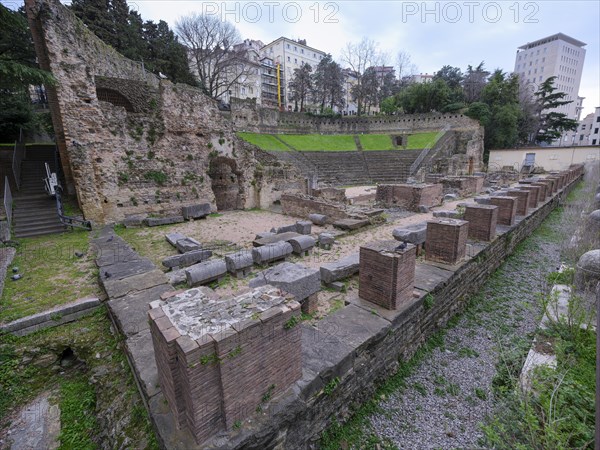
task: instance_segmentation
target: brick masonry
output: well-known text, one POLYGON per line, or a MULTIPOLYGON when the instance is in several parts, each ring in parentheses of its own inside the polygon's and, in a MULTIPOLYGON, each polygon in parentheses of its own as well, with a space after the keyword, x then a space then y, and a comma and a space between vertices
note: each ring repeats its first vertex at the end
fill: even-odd
POLYGON ((498 207, 498 213, 497 222, 499 225, 503 225, 510 226, 514 225, 516 217, 517 199, 513 197, 505 196, 494 196, 490 198, 490 203, 498 207))
POLYGON ((404 250, 395 250, 398 246, 398 242, 394 240, 388 241, 378 241, 370 243, 360 248, 359 291, 360 297, 390 310, 395 310, 409 302, 412 298, 414 283, 416 255, 416 246, 408 243, 404 250))
POLYGON ((468 232, 468 238, 471 239, 481 241, 492 241, 495 237, 499 207, 492 205, 470 205, 465 208, 464 220, 469 221, 468 232))
MULTIPOLYGON (((244 422, 238 431, 221 433, 200 446, 187 441, 187 435, 176 429, 165 409, 164 396, 156 395, 148 400, 162 447, 203 449, 282 448, 298 450, 317 445, 322 431, 334 421, 346 420, 355 406, 367 400, 375 393, 376 381, 386 377, 396 369, 399 360, 408 361, 431 335, 444 327, 450 319, 465 308, 471 295, 475 294, 490 275, 497 269, 522 241, 534 231, 577 183, 572 184, 510 227, 499 229, 497 238, 489 244, 478 246, 477 251, 462 264, 452 267, 418 262, 415 277, 415 291, 420 295, 397 310, 386 310, 368 302, 361 301, 356 293, 347 298, 351 304, 322 319, 318 328, 302 324, 302 357, 303 377, 296 385, 292 394, 277 397, 258 414, 253 415, 251 425, 244 422), (337 387, 324 396, 324 388, 334 380, 337 387)), ((583 167, 572 167, 575 183, 583 175, 583 167)))
POLYGON ((148 313, 160 383, 165 397, 179 426, 188 429, 199 444, 215 434, 233 428, 236 423, 255 413, 265 399, 283 392, 301 376, 301 350, 300 327, 295 326, 300 312, 300 304, 290 296, 282 297, 279 289, 272 286, 263 286, 230 300, 212 301, 197 289, 192 289, 156 303, 148 313))
POLYGON ((528 207, 531 208, 535 208, 539 205, 537 204, 542 201, 541 195, 540 192, 540 188, 537 186, 529 185, 525 185, 523 186, 518 186, 518 189, 523 190, 530 191, 530 197, 528 207))
POLYGON ((507 191, 506 196, 510 196, 517 199, 517 215, 524 216, 528 215, 528 210, 530 202, 531 193, 528 191, 516 189, 512 189, 507 191))
POLYGON ((301 218, 308 218, 310 214, 316 213, 326 216, 326 223, 333 223, 339 220, 354 218, 363 219, 373 215, 377 211, 370 208, 355 207, 336 202, 301 194, 282 194, 281 199, 282 212, 288 215, 301 218))
POLYGON ((419 206, 422 205, 429 207, 437 206, 442 204, 443 188, 443 184, 400 184, 396 185, 381 185, 377 186, 376 201, 386 207, 398 206, 410 211, 419 212, 419 206))
POLYGON ((466 246, 468 235, 469 224, 466 220, 450 219, 435 219, 427 222, 427 230, 426 251, 425 258, 429 261, 440 262, 453 265, 461 261, 466 256, 466 246))

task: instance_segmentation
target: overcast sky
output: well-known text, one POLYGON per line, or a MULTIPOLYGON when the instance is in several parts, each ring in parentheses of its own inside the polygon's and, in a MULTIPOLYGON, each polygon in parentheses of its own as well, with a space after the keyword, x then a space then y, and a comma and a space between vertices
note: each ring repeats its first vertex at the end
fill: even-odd
MULTIPOLYGON (((445 65, 458 66, 464 71, 469 64, 476 66, 483 60, 488 70, 499 68, 509 72, 513 70, 516 50, 521 45, 560 32, 586 43, 586 56, 579 95, 585 96, 583 117, 600 104, 600 2, 596 0, 582 1, 441 1, 437 2, 405 1, 337 1, 331 2, 297 1, 216 2, 172 0, 135 0, 127 2, 131 8, 136 9, 145 20, 166 20, 173 29, 179 17, 194 12, 217 14, 222 18, 235 23, 243 38, 259 39, 267 43, 281 36, 306 39, 308 45, 329 53, 339 60, 341 50, 348 41, 358 41, 365 36, 377 42, 381 50, 390 54, 389 63, 394 64, 398 50, 408 53, 420 73, 433 73, 445 65)), ((22 1, 1 0, 3 4, 22 5, 22 1)))

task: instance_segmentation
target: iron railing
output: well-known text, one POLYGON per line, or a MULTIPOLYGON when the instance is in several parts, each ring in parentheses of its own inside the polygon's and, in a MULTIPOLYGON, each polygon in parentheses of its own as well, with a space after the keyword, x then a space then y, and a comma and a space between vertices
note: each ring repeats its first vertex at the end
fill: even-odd
POLYGON ((5 176, 4 185, 4 200, 3 202, 8 225, 9 233, 12 225, 12 210, 13 202, 12 193, 10 187, 10 183, 8 177, 9 176, 5 176))
POLYGON ((92 226, 90 221, 83 219, 78 217, 68 216, 64 214, 64 206, 62 198, 62 188, 59 184, 55 189, 55 195, 57 206, 57 212, 60 220, 63 224, 72 228, 81 228, 90 231, 92 230, 92 226))
POLYGON ((21 163, 25 156, 25 143, 23 137, 23 132, 21 128, 18 139, 15 143, 12 161, 12 170, 16 188, 20 191, 21 181, 21 163))

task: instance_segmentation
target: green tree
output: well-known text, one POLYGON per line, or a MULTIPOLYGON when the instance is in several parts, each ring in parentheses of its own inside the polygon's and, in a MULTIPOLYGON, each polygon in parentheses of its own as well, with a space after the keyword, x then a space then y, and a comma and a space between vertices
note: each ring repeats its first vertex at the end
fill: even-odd
POLYGON ((289 86, 295 106, 294 111, 304 111, 304 105, 307 100, 309 95, 312 90, 312 77, 311 79, 312 68, 309 64, 303 63, 300 68, 293 69, 293 77, 290 82, 289 86), (298 110, 298 103, 300 103, 300 107, 298 110))
POLYGON ((313 90, 312 94, 315 102, 320 106, 320 111, 322 114, 327 106, 332 109, 337 106, 342 106, 344 102, 344 78, 341 66, 333 60, 331 55, 328 54, 320 60, 312 76, 313 80, 313 90))
POLYGON ((397 95, 397 104, 402 108, 405 113, 426 113, 434 111, 442 111, 450 102, 450 96, 451 92, 445 81, 440 78, 430 83, 415 83, 407 87, 397 95))
POLYGON ((461 69, 457 67, 453 67, 449 65, 445 65, 438 71, 433 75, 433 80, 441 79, 445 81, 449 88, 452 89, 460 88, 464 77, 463 76, 461 69))
POLYGON ((30 130, 38 128, 38 121, 32 108, 28 90, 30 85, 54 84, 54 80, 51 74, 37 67, 33 44, 27 22, 21 13, 10 10, 0 4, 0 53, 0 141, 11 142, 15 140, 20 128, 30 130))
POLYGON ((566 114, 557 112, 551 110, 573 102, 570 100, 564 100, 568 95, 563 92, 558 92, 554 85, 555 77, 550 77, 541 84, 539 88, 535 93, 538 105, 538 109, 539 127, 535 137, 536 142, 543 142, 549 144, 558 139, 567 131, 573 131, 577 129, 578 123, 576 120, 568 118, 566 114))
POLYGON ((135 61, 143 61, 146 69, 158 75, 161 73, 174 82, 181 82, 195 85, 196 83, 189 69, 186 50, 164 20, 156 24, 152 21, 144 22, 141 16, 135 11, 130 10, 126 0, 73 0, 71 7, 72 11, 85 23, 92 32, 104 42, 113 47, 124 56, 135 61))
POLYGON ((498 69, 490 77, 489 82, 485 85, 480 94, 481 101, 471 103, 466 113, 467 116, 477 119, 484 127, 485 131, 484 142, 485 152, 484 157, 486 157, 490 149, 497 148, 508 148, 513 147, 519 142, 519 124, 522 117, 522 110, 519 104, 519 84, 517 75, 508 75, 498 69))
POLYGON ((487 82, 487 79, 490 74, 484 67, 484 62, 481 62, 475 69, 470 65, 468 66, 462 82, 463 89, 466 102, 469 103, 479 101, 482 92, 487 82))

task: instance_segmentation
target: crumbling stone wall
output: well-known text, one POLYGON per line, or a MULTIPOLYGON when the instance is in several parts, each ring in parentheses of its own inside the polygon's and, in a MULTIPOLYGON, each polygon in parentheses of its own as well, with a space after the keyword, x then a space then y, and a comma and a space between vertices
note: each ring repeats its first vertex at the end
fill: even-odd
POLYGON ((470 128, 475 129, 480 127, 477 121, 461 114, 447 114, 437 113, 385 116, 350 116, 332 118, 324 117, 312 117, 303 113, 283 112, 258 106, 255 100, 231 98, 231 119, 235 126, 241 130, 265 133, 323 133, 327 134, 366 133, 389 133, 427 131, 440 131, 448 126, 452 129, 459 128, 470 128))
POLYGON ((442 203, 443 187, 441 184, 398 184, 396 185, 378 185, 376 193, 376 202, 386 207, 398 206, 410 211, 419 212, 419 206, 431 207, 440 205, 442 203))
MULTIPOLYGON (((49 88, 49 100, 61 161, 69 193, 75 193, 86 218, 96 223, 119 221, 130 215, 180 213, 181 207, 202 201, 210 202, 214 209, 218 208, 211 177, 211 161, 217 157, 234 161, 236 169, 237 195, 224 203, 228 209, 266 206, 265 201, 272 201, 277 192, 260 197, 261 183, 269 184, 269 178, 255 176, 258 149, 244 143, 236 137, 230 122, 222 117, 215 102, 196 88, 169 82, 143 70, 141 63, 129 60, 101 41, 58 0, 26 0, 26 9, 40 65, 53 74, 57 81, 56 85, 49 88)), ((291 168, 287 174, 287 178, 302 180, 291 168)))
POLYGON ((351 218, 356 219, 363 219, 381 213, 383 210, 376 210, 369 208, 363 208, 355 206, 349 206, 345 204, 301 194, 282 194, 281 199, 282 213, 301 218, 308 218, 309 214, 317 213, 327 216, 327 223, 333 223, 339 220, 347 219, 351 218))

